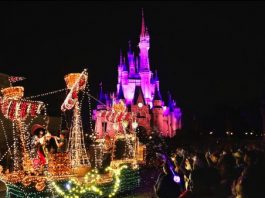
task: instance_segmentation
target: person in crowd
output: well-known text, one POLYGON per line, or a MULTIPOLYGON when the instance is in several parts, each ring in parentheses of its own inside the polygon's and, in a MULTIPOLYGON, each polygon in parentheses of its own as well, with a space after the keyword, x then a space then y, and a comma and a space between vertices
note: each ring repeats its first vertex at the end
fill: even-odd
POLYGON ((236 177, 238 178, 244 169, 245 167, 245 165, 242 152, 239 150, 233 153, 233 157, 235 158, 236 165, 235 170, 236 168, 236 177))
POLYGON ((192 168, 193 170, 199 168, 203 168, 208 167, 208 164, 204 154, 198 152, 198 153, 195 154, 192 158, 193 163, 192 168))
POLYGON ((233 198, 259 198, 264 197, 265 193, 265 190, 263 186, 265 181, 263 170, 261 167, 254 166, 245 168, 240 177, 233 183, 232 190, 233 198))
POLYGON ((180 187, 173 179, 173 174, 172 174, 169 166, 168 163, 164 163, 163 167, 163 171, 158 177, 156 184, 154 185, 154 189, 155 193, 158 198, 176 198, 180 195, 181 191, 180 187))
POLYGON ((191 174, 190 181, 191 179, 190 185, 190 189, 187 190, 182 193, 179 197, 180 198, 217 198, 217 190, 220 178, 218 172, 213 168, 203 167, 205 168, 198 168, 193 170, 191 174))
POLYGON ((181 190, 181 192, 185 190, 186 190, 185 183, 185 179, 184 175, 181 170, 180 167, 182 160, 182 158, 178 156, 175 156, 173 159, 173 161, 175 168, 174 170, 180 178, 181 182, 182 181, 179 185, 181 190))
POLYGON ((229 197, 231 194, 231 187, 233 183, 233 182, 236 178, 236 163, 234 158, 232 154, 230 153, 224 153, 220 158, 218 162, 218 169, 221 177, 219 193, 220 197, 229 197))
POLYGON ((57 152, 62 152, 62 153, 66 152, 67 148, 67 140, 65 136, 66 136, 66 131, 61 131, 59 137, 54 136, 54 139, 56 143, 57 147, 57 152))
POLYGON ((205 154, 205 159, 207 160, 208 166, 213 167, 217 167, 218 160, 219 156, 218 152, 213 152, 207 151, 205 154))

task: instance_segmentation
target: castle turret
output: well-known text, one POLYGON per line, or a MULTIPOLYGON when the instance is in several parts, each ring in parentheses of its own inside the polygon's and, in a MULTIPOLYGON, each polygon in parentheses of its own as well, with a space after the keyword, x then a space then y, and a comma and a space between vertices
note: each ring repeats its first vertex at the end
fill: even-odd
POLYGON ((136 72, 135 69, 134 54, 131 48, 131 41, 127 42, 129 43, 129 48, 127 56, 128 54, 129 73, 130 78, 131 77, 134 77, 136 72))
POLYGON ((128 84, 128 71, 125 60, 125 57, 123 57, 123 67, 122 74, 122 78, 120 82, 122 82, 122 84, 128 84))
POLYGON ((140 50, 140 72, 143 71, 149 71, 150 69, 149 60, 149 56, 150 40, 149 34, 145 25, 144 15, 143 8, 142 10, 142 24, 140 36, 139 48, 140 50))
POLYGON ((122 74, 124 67, 123 59, 122 55, 122 51, 120 49, 120 61, 118 65, 118 78, 119 82, 120 82, 122 78, 122 74))
POLYGON ((155 91, 153 101, 153 110, 152 108, 153 116, 153 123, 154 127, 158 129, 159 132, 162 132, 163 128, 163 113, 162 102, 162 98, 157 86, 155 86, 155 91))
POLYGON ((155 70, 155 72, 154 79, 153 79, 155 84, 159 91, 159 85, 160 87, 159 80, 157 70, 155 70))
POLYGON ((152 98, 151 94, 152 90, 151 81, 152 72, 150 70, 149 57, 150 39, 149 34, 145 25, 144 14, 142 9, 142 25, 141 29, 139 46, 140 52, 139 56, 140 56, 139 74, 141 79, 141 86, 147 103, 151 106, 152 106, 152 98))
POLYGON ((120 100, 124 100, 125 102, 124 91, 123 93, 122 83, 120 83, 119 91, 118 94, 117 99, 120 100))
POLYGON ((139 56, 135 57, 135 63, 136 73, 139 73, 139 57, 137 57, 139 56))
POLYGON ((106 93, 105 95, 106 105, 108 110, 111 106, 112 104, 111 97, 110 99, 109 94, 106 93))
POLYGON ((106 100, 104 92, 103 94, 102 82, 100 84, 100 88, 99 99, 100 103, 99 101, 97 105, 97 110, 106 110, 106 100))

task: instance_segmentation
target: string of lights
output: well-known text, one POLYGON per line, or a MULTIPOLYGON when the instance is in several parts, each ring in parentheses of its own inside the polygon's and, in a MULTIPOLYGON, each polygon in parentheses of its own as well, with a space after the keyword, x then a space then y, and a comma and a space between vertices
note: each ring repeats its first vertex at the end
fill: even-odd
POLYGON ((59 93, 65 91, 67 91, 67 88, 65 88, 57 90, 44 93, 33 96, 25 97, 25 99, 32 99, 40 97, 42 97, 50 95, 59 93))
POLYGON ((88 96, 89 97, 93 98, 93 99, 103 105, 107 105, 105 104, 90 94, 91 93, 86 92, 86 93, 88 96))
MULTIPOLYGON (((7 154, 8 153, 10 153, 10 156, 12 156, 11 149, 12 147, 13 149, 13 145, 9 146, 11 147, 9 152, 9 150, 8 150, 1 156, 0 161, 1 162, 7 154)), ((13 159, 12 157, 10 158, 13 159)))
POLYGON ((21 169, 20 167, 20 163, 18 162, 20 162, 19 157, 22 157, 20 156, 19 155, 19 147, 18 143, 19 145, 18 139, 16 133, 15 127, 15 123, 13 121, 12 123, 13 134, 14 144, 13 154, 14 166, 14 170, 17 171, 21 169))
POLYGON ((124 192, 129 191, 139 186, 140 181, 139 174, 139 168, 134 169, 129 166, 124 164, 118 168, 106 167, 105 171, 112 175, 112 179, 106 183, 101 183, 101 177, 96 169, 93 170, 85 175, 83 183, 76 178, 72 178, 69 180, 60 181, 56 182, 54 181, 50 182, 52 186, 56 193, 64 197, 69 197, 67 198, 74 197, 113 197, 119 192, 124 192))
MULTIPOLYGON (((10 146, 9 145, 7 134, 2 120, 0 119, 2 129, 3 129, 5 139, 8 150, 6 151, 9 152, 10 155, 12 155, 10 146)), ((3 158, 0 160, 1 161, 3 158)))
POLYGON ((88 96, 88 100, 89 110, 89 117, 90 129, 91 133, 93 130, 92 117, 92 113, 91 98, 89 97, 90 93, 89 84, 87 84, 87 88, 86 92, 88 96))

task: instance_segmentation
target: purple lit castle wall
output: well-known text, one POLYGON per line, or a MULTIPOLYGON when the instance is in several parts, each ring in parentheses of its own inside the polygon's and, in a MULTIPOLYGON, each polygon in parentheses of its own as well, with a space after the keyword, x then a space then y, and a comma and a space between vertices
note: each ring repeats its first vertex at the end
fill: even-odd
MULTIPOLYGON (((112 96, 112 100, 117 99, 115 100, 123 99, 131 111, 137 115, 137 119, 138 125, 144 127, 149 134, 155 127, 163 136, 173 137, 177 129, 181 129, 181 110, 176 105, 175 101, 169 96, 168 106, 165 106, 160 93, 159 80, 156 72, 155 76, 150 69, 149 57, 150 37, 147 28, 145 24, 143 12, 142 13, 142 21, 139 46, 140 51, 138 56, 135 55, 131 48, 131 44, 129 41, 129 49, 127 55, 127 61, 120 52, 120 62, 118 66, 118 77, 117 92, 116 96, 112 96)), ((107 105, 98 105, 97 111, 95 111, 96 114, 102 110, 107 109, 111 109, 111 100, 108 96, 103 94, 102 88, 101 87, 100 100, 107 105)), ((98 134, 102 134, 104 124, 99 117, 95 115, 96 123, 96 131, 98 134)), ((109 133, 112 131, 111 127, 114 123, 105 123, 109 133)))

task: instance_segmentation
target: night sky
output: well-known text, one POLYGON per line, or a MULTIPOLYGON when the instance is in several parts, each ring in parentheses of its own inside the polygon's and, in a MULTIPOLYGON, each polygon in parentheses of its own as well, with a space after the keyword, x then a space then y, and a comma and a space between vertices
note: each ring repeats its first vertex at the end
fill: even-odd
MULTIPOLYGON (((260 105, 265 92, 265 74, 264 70, 265 62, 265 2, 252 2, 234 2, 236 3, 191 2, 80 2, 0 2, 0 72, 15 76, 25 76, 26 80, 16 83, 25 87, 25 95, 29 96, 58 89, 65 88, 64 75, 73 72, 81 72, 84 68, 88 68, 91 91, 95 97, 98 93, 98 85, 102 81, 104 91, 114 91, 117 83, 117 65, 119 61, 119 51, 127 52, 128 43, 130 39, 135 49, 138 43, 141 23, 141 8, 144 8, 146 23, 149 29, 151 40, 150 56, 151 70, 158 71, 163 98, 167 101, 167 92, 170 91, 183 111, 185 128, 217 129, 222 130, 231 129, 237 130, 250 129, 261 130, 260 105)), ((38 99, 49 103, 49 112, 53 115, 59 114, 65 93, 38 99)))

